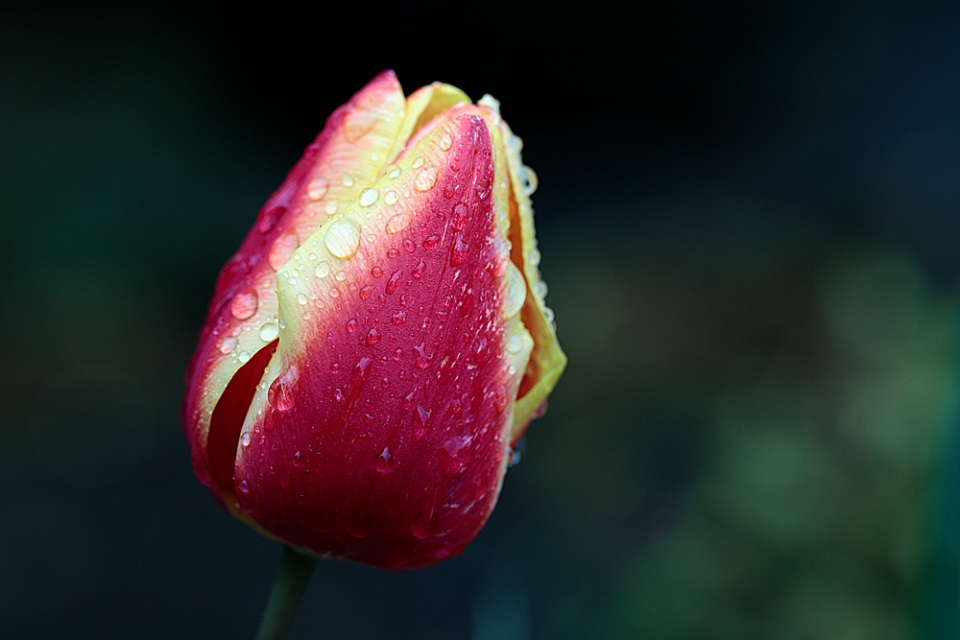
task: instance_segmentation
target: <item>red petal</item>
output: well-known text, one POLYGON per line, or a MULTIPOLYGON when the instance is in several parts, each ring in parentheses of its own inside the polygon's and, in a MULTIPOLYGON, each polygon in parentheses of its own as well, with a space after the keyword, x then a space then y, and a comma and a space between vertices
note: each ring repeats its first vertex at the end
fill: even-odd
MULTIPOLYGON (((287 333, 282 333, 269 394, 261 398, 263 413, 252 425, 250 444, 241 448, 236 470, 241 508, 272 534, 298 546, 383 567, 402 568, 428 565, 459 553, 481 528, 496 501, 505 468, 511 402, 520 381, 508 373, 504 349, 504 268, 508 257, 491 198, 495 174, 490 130, 482 117, 468 111, 429 137, 400 164, 412 169, 415 156, 428 158, 422 169, 405 171, 397 188, 407 199, 400 215, 410 216, 409 223, 393 234, 380 233, 344 260, 342 282, 330 276, 313 280, 298 294, 305 305, 281 301, 281 308, 305 309, 306 318, 292 317, 287 333)), ((371 215, 372 228, 389 228, 389 222, 371 215)))

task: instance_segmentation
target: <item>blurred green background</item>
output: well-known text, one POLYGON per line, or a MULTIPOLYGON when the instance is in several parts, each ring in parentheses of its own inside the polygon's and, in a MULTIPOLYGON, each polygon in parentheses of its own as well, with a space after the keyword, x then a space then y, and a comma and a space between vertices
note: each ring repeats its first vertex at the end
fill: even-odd
POLYGON ((382 68, 395 67, 407 91, 436 78, 497 97, 541 180, 535 201, 544 275, 569 365, 544 418, 532 425, 521 464, 510 471, 491 522, 460 557, 430 569, 393 574, 342 562, 320 563, 294 628, 294 638, 541 639, 950 639, 960 637, 960 417, 957 346, 960 234, 960 9, 948 2, 809 3, 701 2, 637 3, 635 17, 595 4, 350 5, 207 14, 194 8, 6 8, 0 16, 0 381, 0 638, 171 638, 252 637, 271 583, 280 548, 221 512, 193 475, 178 417, 183 378, 218 270, 239 244, 257 211, 334 109, 382 68))

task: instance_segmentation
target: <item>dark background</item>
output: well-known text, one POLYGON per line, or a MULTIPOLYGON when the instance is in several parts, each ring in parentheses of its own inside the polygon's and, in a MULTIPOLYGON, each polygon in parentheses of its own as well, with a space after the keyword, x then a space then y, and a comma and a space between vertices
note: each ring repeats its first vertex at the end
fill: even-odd
POLYGON ((960 8, 950 2, 688 2, 633 4, 630 14, 597 2, 316 4, 307 9, 95 8, 40 7, 0 10, 0 568, 0 638, 252 638, 280 549, 221 511, 193 476, 178 416, 182 380, 218 269, 236 249, 259 208, 335 108, 384 67, 395 68, 407 92, 436 79, 497 97, 541 183, 535 199, 543 269, 569 365, 544 418, 531 427, 523 462, 509 471, 500 503, 487 526, 463 555, 434 568, 396 574, 341 562, 320 563, 297 620, 293 637, 506 640, 604 638, 698 639, 957 638, 960 456, 956 301, 960 253, 960 8))

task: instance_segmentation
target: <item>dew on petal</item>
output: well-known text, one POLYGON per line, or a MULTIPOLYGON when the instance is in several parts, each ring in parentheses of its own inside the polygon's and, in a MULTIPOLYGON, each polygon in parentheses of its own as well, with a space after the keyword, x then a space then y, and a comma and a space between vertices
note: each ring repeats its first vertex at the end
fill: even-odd
POLYGON ((440 240, 439 236, 435 235, 431 235, 423 241, 423 247, 429 250, 434 249, 438 244, 440 240))
POLYGON ((247 447, 249 446, 251 442, 251 438, 250 433, 245 433, 240 437, 240 442, 242 446, 247 447))
POLYGON ((295 233, 288 233, 277 238, 272 245, 270 249, 268 258, 271 266, 275 271, 280 269, 286 264, 296 251, 300 244, 299 239, 295 233))
POLYGON ((358 252, 360 241, 360 230, 358 226, 350 220, 344 219, 340 219, 331 223, 326 232, 324 239, 325 247, 336 257, 345 260, 352 258, 358 252))
POLYGON ((375 188, 371 187, 363 190, 360 195, 359 204, 364 207, 368 207, 375 203, 379 197, 379 191, 375 188))
POLYGON ((338 211, 338 206, 336 202, 332 201, 328 201, 325 207, 325 213, 329 216, 333 215, 338 211))
POLYGON ((329 263, 325 261, 320 261, 316 266, 314 272, 317 278, 324 278, 329 275, 330 271, 330 267, 329 263))
POLYGON ((512 354, 517 354, 521 352, 523 348, 524 342, 521 336, 517 334, 513 334, 508 340, 506 346, 508 352, 512 354))
POLYGON ((310 182, 308 189, 308 196, 312 201, 317 201, 323 198, 327 193, 329 186, 329 181, 321 177, 322 178, 317 178, 310 182))
POLYGON ((373 346, 379 342, 382 338, 381 334, 377 330, 376 328, 372 328, 365 337, 365 341, 368 346, 373 346))
POLYGON ((352 187, 355 183, 353 177, 348 174, 344 174, 342 177, 342 182, 343 186, 348 187, 352 187))
POLYGON ((251 359, 252 355, 248 351, 244 350, 238 353, 237 357, 240 363, 246 363, 251 359))
POLYGON ((281 412, 289 411, 293 406, 299 390, 299 370, 295 365, 291 365, 288 369, 283 372, 271 385, 268 392, 268 403, 275 409, 281 412))
POLYGON ((358 294, 361 300, 366 300, 370 298, 375 288, 371 285, 366 285, 359 290, 358 294))
POLYGON ((425 162, 424 158, 420 157, 417 157, 414 161, 412 165, 413 170, 414 169, 418 169, 423 166, 425 162))
POLYGON ((238 339, 235 337, 226 337, 221 341, 220 348, 220 352, 226 355, 233 351, 236 347, 238 343, 238 339))
POLYGON ((259 336, 264 342, 272 342, 279 334, 279 328, 277 324, 273 322, 267 322, 260 327, 259 336))
POLYGON ((247 290, 236 295, 231 302, 231 312, 234 317, 239 320, 245 320, 251 317, 256 313, 258 306, 258 296, 255 290, 247 290))
POLYGON ((415 189, 419 192, 426 192, 432 189, 437 180, 437 174, 436 169, 432 167, 420 170, 415 176, 414 185, 415 189))
POLYGON ((506 318, 514 317, 522 309, 526 296, 526 285, 523 276, 515 265, 511 261, 507 265, 504 275, 506 282, 506 286, 503 310, 503 316, 506 318))
POLYGON ((444 134, 441 138, 439 142, 439 146, 443 151, 447 151, 451 148, 453 144, 453 140, 451 134, 444 134))
POLYGON ((522 188, 524 195, 529 196, 535 192, 538 186, 538 179, 537 175, 532 168, 524 165, 521 170, 521 179, 523 183, 522 188))
POLYGON ((393 457, 388 447, 384 447, 383 451, 378 455, 375 464, 376 471, 382 474, 388 473, 392 468, 393 457))
POLYGON ((391 179, 395 179, 400 176, 402 171, 400 167, 396 165, 392 165, 387 168, 386 176, 391 179))
POLYGON ((399 199, 399 195, 397 191, 391 189, 386 192, 384 196, 384 202, 388 205, 392 205, 397 203, 399 199))
POLYGON ((395 234, 408 227, 412 220, 412 217, 407 213, 403 212, 393 216, 387 221, 385 231, 389 234, 395 234))

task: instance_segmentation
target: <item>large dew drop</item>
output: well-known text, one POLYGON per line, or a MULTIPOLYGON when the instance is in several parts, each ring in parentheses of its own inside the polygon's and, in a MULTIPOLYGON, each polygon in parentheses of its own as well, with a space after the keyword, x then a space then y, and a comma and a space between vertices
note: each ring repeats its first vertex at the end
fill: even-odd
POLYGON ((432 167, 428 167, 417 172, 414 182, 415 189, 420 192, 426 192, 433 188, 437 180, 437 174, 436 169, 432 167))
POLYGON ((239 320, 245 320, 250 318, 256 313, 258 306, 258 296, 256 292, 252 290, 247 290, 236 295, 231 302, 231 312, 234 317, 239 320))
POLYGON ((523 276, 515 265, 511 261, 507 265, 504 275, 506 282, 506 288, 503 311, 504 317, 509 318, 515 316, 522 309, 526 295, 526 285, 523 276))
POLYGON ((406 213, 400 213, 393 216, 386 222, 386 232, 389 234, 395 234, 406 228, 412 222, 412 217, 406 213))
POLYGON ((274 242, 270 249, 269 256, 269 262, 271 266, 275 271, 281 269, 289 260, 299 247, 300 242, 298 236, 294 233, 290 233, 281 236, 274 242))
POLYGON ((359 248, 361 233, 359 227, 351 221, 346 219, 341 219, 333 222, 329 227, 325 235, 324 242, 327 249, 336 257, 343 260, 347 260, 353 257, 357 252, 359 248))

